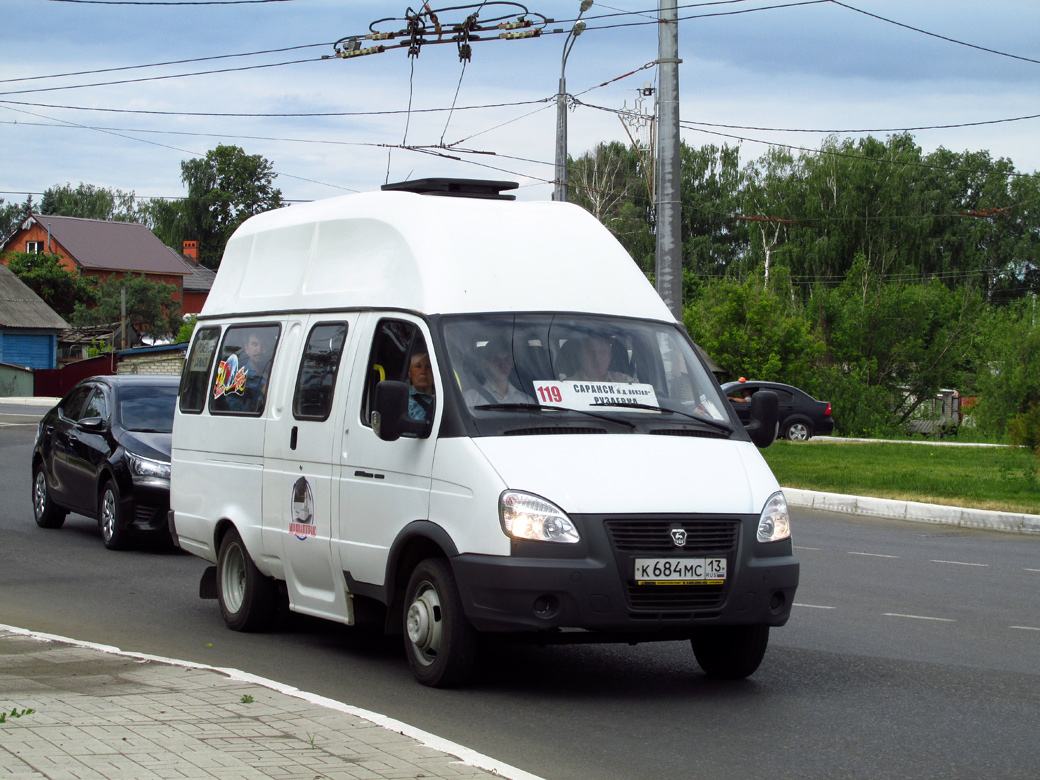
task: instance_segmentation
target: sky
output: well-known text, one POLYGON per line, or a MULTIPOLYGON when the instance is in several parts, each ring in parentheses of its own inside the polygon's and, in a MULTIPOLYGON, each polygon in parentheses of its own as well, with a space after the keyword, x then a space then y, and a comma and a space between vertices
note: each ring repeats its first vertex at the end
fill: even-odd
MULTIPOLYGON (((133 193, 139 198, 182 198, 181 163, 225 143, 270 160, 284 198, 292 203, 375 189, 385 183, 423 177, 459 177, 517 181, 521 199, 551 199, 556 135, 556 100, 564 47, 580 6, 579 0, 429 2, 445 29, 478 11, 478 24, 524 16, 543 32, 539 37, 508 41, 484 31, 464 65, 455 44, 427 41, 413 58, 392 39, 385 52, 349 59, 333 58, 335 41, 376 31, 401 31, 423 3, 334 0, 0 0, 0 197, 8 204, 58 185, 83 183, 133 193)), ((678 2, 680 133, 685 144, 740 146, 742 164, 763 155, 772 143, 816 151, 829 131, 842 138, 910 131, 923 150, 987 151, 995 158, 1008 157, 1020 173, 1040 171, 1040 2, 1029 0, 863 0, 678 2)), ((653 113, 653 97, 642 96, 643 85, 656 86, 658 45, 656 0, 598 0, 582 17, 588 26, 571 47, 565 68, 567 90, 578 101, 568 113, 568 150, 573 158, 604 141, 648 138, 645 123, 619 116, 653 113)))

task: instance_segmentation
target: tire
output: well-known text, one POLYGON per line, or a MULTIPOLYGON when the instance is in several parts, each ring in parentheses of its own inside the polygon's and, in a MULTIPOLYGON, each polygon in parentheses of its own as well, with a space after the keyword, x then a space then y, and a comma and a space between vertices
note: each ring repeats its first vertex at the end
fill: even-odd
POLYGON ((734 680, 747 678, 757 670, 764 656, 768 643, 769 627, 765 625, 750 625, 748 626, 721 626, 702 629, 690 640, 698 664, 710 678, 734 680))
POLYGON ((795 421, 788 424, 785 429, 784 438, 793 441, 806 441, 810 439, 812 435, 811 427, 809 423, 802 421, 795 421))
POLYGON ((461 683, 470 675, 476 655, 476 633, 466 618, 453 574, 447 561, 440 558, 430 558, 419 563, 412 573, 405 594, 404 627, 404 639, 407 656, 414 675, 421 684, 433 687, 450 687, 461 683))
POLYGON ((127 546, 129 533, 126 527, 119 491, 114 482, 109 480, 105 485, 99 498, 98 509, 98 521, 103 543, 108 550, 124 550, 127 546))
POLYGON ((274 581, 261 573, 254 564, 239 534, 235 529, 231 529, 223 536, 218 556, 217 579, 217 595, 222 615, 229 628, 238 631, 250 632, 263 630, 271 625, 275 611, 277 589, 274 581))
POLYGON ((54 503, 47 483, 46 474, 42 462, 34 469, 32 496, 34 515, 37 525, 42 528, 53 529, 60 528, 64 523, 68 511, 54 503))

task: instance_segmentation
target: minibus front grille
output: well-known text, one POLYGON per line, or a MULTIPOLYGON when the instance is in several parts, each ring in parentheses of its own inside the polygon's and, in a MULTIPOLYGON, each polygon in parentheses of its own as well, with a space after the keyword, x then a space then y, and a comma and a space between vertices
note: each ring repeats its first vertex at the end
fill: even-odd
POLYGON ((700 519, 684 518, 679 520, 655 519, 609 519, 605 521, 608 538, 616 552, 630 554, 637 554, 642 557, 649 556, 694 556, 735 554, 741 523, 735 519, 700 519), (686 534, 685 544, 681 547, 676 547, 671 532, 675 529, 682 529, 686 534))
POLYGON ((633 578, 635 558, 725 557, 727 561, 727 569, 733 576, 741 525, 739 519, 686 517, 674 519, 642 518, 606 519, 604 525, 623 580, 625 596, 630 609, 648 612, 660 612, 661 616, 673 619, 703 616, 707 612, 720 609, 726 597, 728 581, 721 584, 637 585, 633 578), (676 545, 672 531, 685 531, 685 543, 681 546, 676 545))
MULTIPOLYGON (((725 596, 726 585, 674 586, 638 586, 626 582, 626 595, 630 607, 635 610, 655 610, 663 612, 670 612, 674 610, 684 610, 690 612, 699 612, 707 610, 714 610, 721 606, 725 596)), ((684 615, 685 619, 695 615, 684 615)), ((660 617, 670 617, 669 614, 660 617)))
POLYGON ((608 432, 602 428, 579 427, 536 427, 508 430, 503 433, 504 436, 552 435, 604 434, 608 432))

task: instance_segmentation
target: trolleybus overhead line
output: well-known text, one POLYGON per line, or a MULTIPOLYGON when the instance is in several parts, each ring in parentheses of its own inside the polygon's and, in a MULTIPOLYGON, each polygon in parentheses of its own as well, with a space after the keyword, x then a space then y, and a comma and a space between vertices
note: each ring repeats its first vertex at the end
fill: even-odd
POLYGON ((334 55, 324 55, 321 59, 340 58, 347 59, 381 53, 389 49, 406 48, 410 57, 417 57, 424 45, 452 43, 457 44, 460 61, 469 62, 472 52, 471 43, 493 40, 513 40, 538 37, 553 20, 538 13, 533 13, 520 3, 501 1, 433 9, 425 2, 420 12, 408 8, 404 17, 390 17, 374 21, 369 26, 369 34, 346 36, 333 43, 334 55), (482 21, 478 19, 480 12, 492 6, 505 6, 518 10, 482 21), (460 22, 441 22, 441 15, 460 11, 471 11, 460 22), (380 28, 389 23, 403 24, 403 28, 387 30, 380 28), (371 41, 374 45, 366 46, 365 41, 371 41))

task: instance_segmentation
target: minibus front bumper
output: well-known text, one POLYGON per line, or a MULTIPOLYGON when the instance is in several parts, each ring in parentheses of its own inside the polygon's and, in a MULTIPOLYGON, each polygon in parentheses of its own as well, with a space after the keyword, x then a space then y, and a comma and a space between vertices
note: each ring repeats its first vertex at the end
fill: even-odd
POLYGON ((711 625, 784 625, 789 618, 799 578, 799 564, 793 556, 791 538, 762 544, 755 539, 758 516, 719 518, 575 518, 583 529, 581 544, 514 542, 512 556, 461 554, 451 561, 468 620, 477 630, 491 632, 522 632, 570 629, 627 634, 666 632, 671 635, 711 625), (681 562, 725 558, 725 577, 721 580, 652 584, 636 581, 636 559, 681 562), (670 530, 683 528, 690 540, 681 548, 671 542, 670 530))

